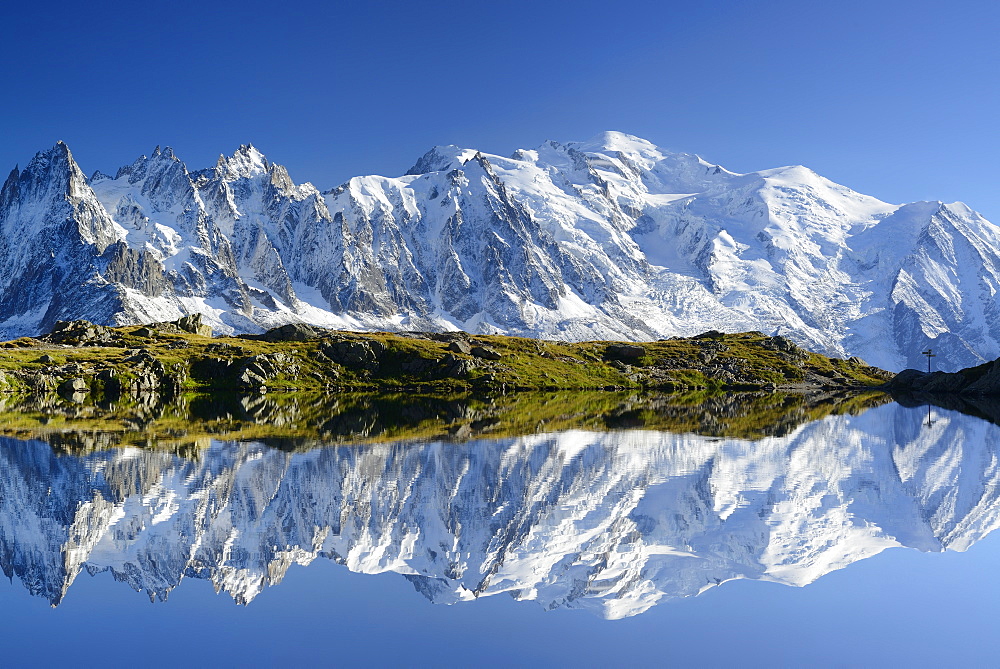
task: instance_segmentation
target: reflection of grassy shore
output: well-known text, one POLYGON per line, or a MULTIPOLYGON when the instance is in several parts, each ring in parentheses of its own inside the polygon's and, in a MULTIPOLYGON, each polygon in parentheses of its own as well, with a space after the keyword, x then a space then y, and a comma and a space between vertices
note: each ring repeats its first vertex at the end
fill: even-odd
POLYGON ((60 451, 78 453, 124 446, 167 448, 190 458, 211 439, 265 442, 276 447, 299 450, 327 444, 393 442, 439 439, 462 441, 475 438, 498 438, 575 429, 587 430, 646 429, 748 439, 785 434, 800 425, 836 413, 857 413, 890 400, 877 392, 838 394, 734 393, 649 394, 634 392, 582 392, 558 391, 485 396, 466 394, 431 395, 408 393, 370 394, 287 393, 252 396, 186 394, 169 403, 146 405, 131 403, 66 403, 38 397, 0 403, 0 435, 42 439, 60 451))
POLYGON ((267 341, 258 337, 211 337, 147 327, 102 328, 87 324, 90 332, 99 328, 100 341, 75 335, 71 328, 46 341, 24 339, 0 344, 0 390, 19 392, 72 392, 116 398, 132 392, 158 391, 176 395, 186 391, 251 390, 257 392, 338 390, 452 392, 472 390, 651 389, 673 392, 769 389, 866 387, 883 383, 889 375, 858 360, 833 359, 805 351, 784 338, 752 333, 733 334, 707 333, 699 337, 634 344, 607 342, 570 343, 501 336, 324 332, 302 341, 267 341))

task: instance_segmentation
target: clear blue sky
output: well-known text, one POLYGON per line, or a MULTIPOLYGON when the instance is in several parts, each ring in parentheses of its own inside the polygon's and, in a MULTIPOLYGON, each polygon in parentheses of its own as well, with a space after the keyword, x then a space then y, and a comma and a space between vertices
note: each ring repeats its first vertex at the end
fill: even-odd
POLYGON ((779 1, 428 2, 192 2, 177 0, 161 3, 7 2, 0 23, 0 54, 3 58, 0 169, 7 170, 61 139, 68 143, 85 171, 111 171, 160 144, 172 146, 191 169, 212 165, 217 156, 249 141, 290 170, 294 179, 330 188, 359 173, 401 174, 431 145, 453 143, 503 154, 552 139, 571 142, 611 128, 642 136, 665 148, 696 153, 738 172, 801 163, 842 184, 895 203, 920 199, 963 200, 1000 224, 997 157, 1000 4, 984 2, 868 1, 823 2, 779 1))

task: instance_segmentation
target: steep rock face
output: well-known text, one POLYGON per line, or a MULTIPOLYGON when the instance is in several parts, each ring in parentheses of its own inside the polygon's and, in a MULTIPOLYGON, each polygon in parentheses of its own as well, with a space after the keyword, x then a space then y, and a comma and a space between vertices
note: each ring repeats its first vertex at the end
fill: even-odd
POLYGON ((118 238, 115 223, 100 204, 65 144, 60 143, 48 151, 37 154, 23 171, 13 169, 0 191, 0 287, 0 313, 4 323, 16 334, 27 330, 47 327, 81 309, 95 313, 99 319, 107 320, 123 308, 117 289, 101 279, 100 268, 106 264, 105 252, 118 238))
POLYGON ((285 170, 248 145, 208 169, 191 172, 168 148, 140 158, 111 177, 97 173, 88 183, 63 144, 37 156, 23 172, 13 171, 0 194, 0 261, 12 270, 0 277, 0 336, 36 334, 57 318, 113 323, 174 320, 184 313, 201 312, 221 332, 256 331, 294 321, 357 329, 450 329, 572 339, 651 339, 714 329, 776 333, 831 356, 856 355, 889 370, 915 365, 920 351, 933 346, 941 369, 956 369, 999 356, 1000 230, 961 203, 891 205, 828 181, 802 166, 737 175, 693 155, 672 153, 622 133, 606 133, 586 143, 548 143, 506 158, 452 146, 432 148, 401 178, 357 177, 327 192, 293 182, 285 170))
POLYGON ((921 425, 925 411, 892 404, 856 416, 840 415, 802 426, 783 436, 751 441, 643 431, 604 433, 571 432, 467 443, 395 443, 327 448, 294 454, 254 444, 215 443, 192 461, 164 452, 133 449, 106 451, 84 456, 57 456, 43 443, 0 439, 0 561, 7 577, 15 577, 34 593, 58 604, 81 571, 106 571, 152 598, 163 598, 186 577, 207 579, 243 604, 282 578, 288 566, 324 557, 363 573, 402 573, 423 595, 442 604, 505 592, 547 607, 587 608, 611 618, 635 615, 664 600, 694 595, 733 578, 759 579, 799 586, 891 547, 906 546, 925 551, 964 550, 996 528, 1000 520, 996 430, 990 423, 954 412, 940 412, 930 428, 921 425))

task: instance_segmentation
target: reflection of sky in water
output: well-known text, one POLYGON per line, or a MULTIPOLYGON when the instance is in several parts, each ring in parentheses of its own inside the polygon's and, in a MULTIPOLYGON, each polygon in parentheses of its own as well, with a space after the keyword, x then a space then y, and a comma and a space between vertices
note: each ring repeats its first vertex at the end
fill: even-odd
POLYGON ((327 449, 298 455, 221 443, 194 463, 164 453, 133 451, 55 458, 44 446, 8 441, 3 452, 3 565, 15 583, 3 589, 5 628, 14 649, 35 644, 36 662, 64 648, 92 648, 96 634, 104 639, 94 661, 133 652, 164 662, 322 661, 502 664, 517 661, 601 664, 683 662, 756 664, 993 661, 992 607, 999 591, 992 573, 1000 547, 994 536, 961 553, 927 556, 915 551, 892 551, 864 561, 887 546, 906 545, 929 551, 967 548, 994 529, 998 519, 996 427, 977 419, 937 409, 932 428, 920 427, 927 411, 891 405, 803 426, 788 436, 752 442, 646 432, 550 435, 490 442, 327 449), (55 611, 23 586, 53 598, 77 568, 110 569, 136 587, 162 592, 186 576, 164 604, 153 605, 104 573, 76 578, 55 611), (614 623, 580 611, 545 612, 537 603, 485 596, 501 591, 557 608, 585 607, 611 617, 647 612, 614 623), (732 578, 810 585, 803 589, 742 579, 674 604, 649 607, 661 600, 695 593, 732 578), (480 595, 478 602, 433 607, 395 572, 404 573, 429 598, 446 602, 480 595), (207 578, 252 604, 240 608, 198 578, 207 578))

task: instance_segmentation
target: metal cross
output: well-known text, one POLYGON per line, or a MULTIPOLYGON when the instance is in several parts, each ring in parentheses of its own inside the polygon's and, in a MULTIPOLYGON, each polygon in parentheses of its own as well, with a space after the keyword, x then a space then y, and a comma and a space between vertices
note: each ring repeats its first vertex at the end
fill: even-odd
POLYGON ((931 358, 936 357, 936 354, 933 353, 931 347, 925 351, 921 352, 921 354, 927 356, 928 366, 928 373, 932 372, 931 371, 931 358))

